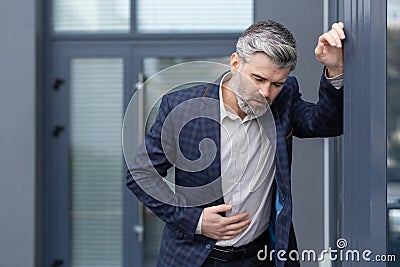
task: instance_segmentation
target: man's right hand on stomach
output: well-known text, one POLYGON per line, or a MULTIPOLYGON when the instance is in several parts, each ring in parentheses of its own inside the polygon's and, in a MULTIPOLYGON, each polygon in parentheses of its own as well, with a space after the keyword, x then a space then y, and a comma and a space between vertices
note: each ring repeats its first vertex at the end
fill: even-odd
POLYGON ((228 240, 233 238, 241 233, 246 230, 252 220, 248 217, 250 213, 245 212, 228 217, 224 217, 219 214, 220 213, 228 211, 232 209, 232 206, 228 204, 222 204, 216 206, 208 207, 203 210, 203 216, 202 220, 201 227, 202 234, 210 238, 217 240, 228 240))

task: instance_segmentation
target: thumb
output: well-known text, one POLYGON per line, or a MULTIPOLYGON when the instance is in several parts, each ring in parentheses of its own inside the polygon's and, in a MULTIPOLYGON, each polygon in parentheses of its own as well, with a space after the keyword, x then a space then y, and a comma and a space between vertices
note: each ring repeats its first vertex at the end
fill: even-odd
POLYGON ((324 48, 324 44, 321 42, 319 42, 316 47, 315 50, 315 55, 317 56, 321 56, 323 54, 324 48))
POLYGON ((208 208, 210 212, 214 213, 218 213, 227 211, 233 208, 232 207, 232 206, 228 204, 220 204, 222 205, 213 206, 208 208))

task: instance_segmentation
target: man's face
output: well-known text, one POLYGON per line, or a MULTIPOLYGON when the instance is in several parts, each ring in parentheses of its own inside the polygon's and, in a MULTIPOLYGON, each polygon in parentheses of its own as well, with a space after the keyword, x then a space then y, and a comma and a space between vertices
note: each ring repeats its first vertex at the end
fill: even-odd
POLYGON ((231 84, 232 89, 236 93, 239 107, 244 113, 258 117, 262 115, 267 111, 268 107, 278 95, 282 89, 290 72, 290 68, 278 68, 276 64, 264 53, 257 53, 250 58, 249 62, 245 62, 239 58, 235 52, 231 57, 231 65, 234 73, 231 84))

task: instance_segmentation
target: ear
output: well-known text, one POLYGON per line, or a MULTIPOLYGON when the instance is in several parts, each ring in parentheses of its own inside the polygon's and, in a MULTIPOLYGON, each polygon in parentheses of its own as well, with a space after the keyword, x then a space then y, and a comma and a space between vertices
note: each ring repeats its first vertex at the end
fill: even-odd
POLYGON ((235 52, 231 54, 230 61, 230 65, 232 72, 233 70, 237 71, 239 67, 240 63, 240 59, 237 53, 235 52))

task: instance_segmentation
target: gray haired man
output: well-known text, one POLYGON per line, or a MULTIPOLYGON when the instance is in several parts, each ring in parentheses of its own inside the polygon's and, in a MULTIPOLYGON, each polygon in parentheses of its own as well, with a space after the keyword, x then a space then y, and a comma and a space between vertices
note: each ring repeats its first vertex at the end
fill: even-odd
MULTIPOLYGON (((296 65, 297 57, 295 37, 282 25, 273 21, 263 21, 251 25, 239 38, 236 48, 230 59, 231 70, 223 75, 216 84, 193 87, 164 95, 156 121, 145 138, 144 147, 136 156, 137 160, 127 177, 127 185, 145 205, 166 223, 160 250, 157 266, 294 266, 299 266, 299 262, 289 257, 290 250, 298 250, 292 222, 292 207, 290 173, 292 137, 323 137, 336 136, 342 134, 343 90, 343 59, 342 42, 345 38, 342 22, 333 24, 332 29, 319 37, 315 52, 317 60, 324 65, 319 91, 319 101, 314 104, 302 100, 296 78, 288 76, 296 65), (196 187, 215 181, 220 181, 222 193, 218 200, 199 206, 183 207, 162 202, 147 194, 139 182, 152 175, 141 158, 147 158, 158 174, 165 175, 167 169, 175 166, 175 184, 196 187), (184 102, 196 98, 220 100, 215 111, 218 123, 193 114, 193 120, 175 133, 173 125, 179 117, 167 119, 174 109, 184 102), (217 146, 215 159, 204 169, 198 172, 181 169, 166 156, 169 152, 164 149, 179 150, 188 158, 195 159, 201 155, 199 151, 200 143, 204 138, 211 139, 217 146), (166 127, 177 137, 167 146, 162 146, 162 127, 166 127), (270 111, 269 123, 275 127, 275 142, 271 141, 269 133, 271 127, 260 127, 260 121, 266 118, 267 111, 270 111)), ((203 105, 202 110, 214 110, 203 105)), ((187 111, 195 113, 194 107, 187 111)))

